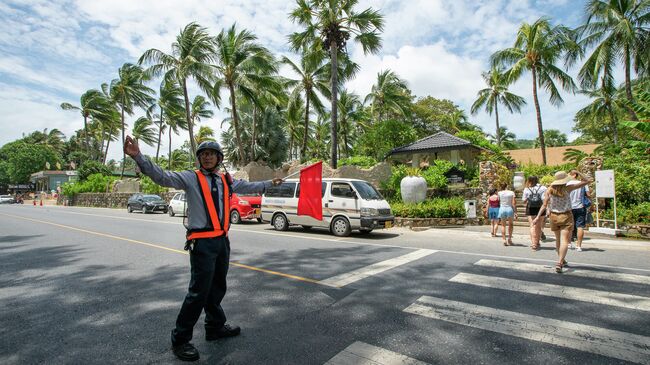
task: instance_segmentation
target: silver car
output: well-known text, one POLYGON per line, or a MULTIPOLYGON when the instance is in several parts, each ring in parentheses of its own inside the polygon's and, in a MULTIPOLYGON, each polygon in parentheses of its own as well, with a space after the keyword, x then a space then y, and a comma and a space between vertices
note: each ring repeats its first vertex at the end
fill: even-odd
POLYGON ((168 207, 168 214, 172 217, 176 215, 185 216, 187 215, 187 207, 185 194, 184 192, 180 192, 176 194, 171 200, 168 207))
POLYGON ((9 195, 0 195, 0 204, 12 204, 14 203, 14 199, 13 196, 9 195))

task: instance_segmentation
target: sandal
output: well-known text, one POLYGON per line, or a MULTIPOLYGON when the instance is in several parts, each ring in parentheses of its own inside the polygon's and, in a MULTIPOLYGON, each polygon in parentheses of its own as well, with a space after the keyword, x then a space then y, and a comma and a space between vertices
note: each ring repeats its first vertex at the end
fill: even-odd
POLYGON ((562 265, 561 263, 557 263, 555 267, 556 274, 557 273, 562 273, 562 265))
POLYGON ((504 240, 503 239, 503 244, 504 246, 508 246, 507 242, 504 240))
POLYGON ((508 241, 508 245, 511 246, 513 245, 513 243, 512 239, 509 238, 508 241))
POLYGON ((563 260, 562 265, 568 267, 569 266, 567 261, 565 260, 563 260))

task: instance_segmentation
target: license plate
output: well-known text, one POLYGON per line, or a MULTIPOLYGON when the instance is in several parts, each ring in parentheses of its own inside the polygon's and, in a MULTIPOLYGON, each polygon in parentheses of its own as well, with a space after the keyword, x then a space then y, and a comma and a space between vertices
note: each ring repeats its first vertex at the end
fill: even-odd
POLYGON ((385 224, 385 228, 391 228, 392 226, 392 222, 388 221, 386 221, 385 224))

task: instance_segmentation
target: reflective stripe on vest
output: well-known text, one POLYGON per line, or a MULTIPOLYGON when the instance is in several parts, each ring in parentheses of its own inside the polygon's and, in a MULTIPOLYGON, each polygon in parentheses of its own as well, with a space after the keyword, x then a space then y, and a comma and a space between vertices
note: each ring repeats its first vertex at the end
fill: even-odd
POLYGON ((203 199, 208 211, 208 217, 212 225, 212 230, 196 232, 192 232, 187 235, 187 240, 203 238, 212 238, 227 235, 230 224, 230 209, 229 188, 225 176, 221 175, 221 178, 223 186, 221 193, 223 197, 224 205, 223 209, 224 215, 224 229, 222 229, 212 197, 210 189, 208 185, 206 176, 199 170, 195 170, 201 188, 203 199))

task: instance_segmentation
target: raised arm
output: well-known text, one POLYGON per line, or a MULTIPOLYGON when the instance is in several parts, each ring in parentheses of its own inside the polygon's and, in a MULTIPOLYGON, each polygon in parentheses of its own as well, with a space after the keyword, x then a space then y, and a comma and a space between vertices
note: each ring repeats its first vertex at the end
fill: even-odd
POLYGON ((593 182, 593 179, 587 179, 582 176, 581 175, 582 180, 578 183, 577 184, 567 185, 567 191, 571 191, 582 188, 583 187, 593 182))
POLYGON ((194 174, 190 171, 176 172, 164 170, 157 165, 153 163, 141 153, 137 144, 130 136, 127 136, 125 142, 124 150, 126 154, 133 158, 138 165, 142 173, 152 179, 156 183, 162 186, 185 190, 192 178, 194 178, 194 174))
POLYGON ((272 180, 250 182, 243 180, 234 180, 232 186, 233 192, 238 193, 246 194, 247 193, 256 193, 263 194, 270 186, 278 185, 282 183, 282 179, 276 178, 272 180))

